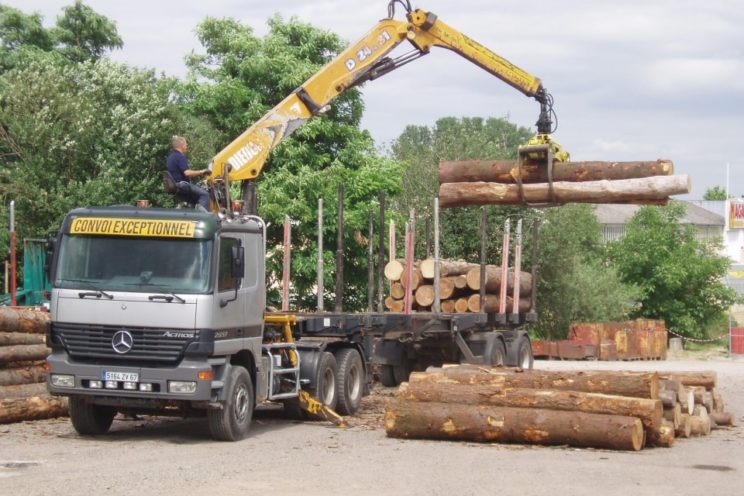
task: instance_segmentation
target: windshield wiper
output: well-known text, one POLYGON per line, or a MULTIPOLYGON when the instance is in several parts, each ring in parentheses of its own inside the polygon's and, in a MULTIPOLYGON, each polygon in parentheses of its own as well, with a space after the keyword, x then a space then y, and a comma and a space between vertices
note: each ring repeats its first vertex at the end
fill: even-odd
POLYGON ((158 289, 162 291, 163 294, 155 295, 151 295, 147 298, 151 301, 158 299, 163 299, 170 303, 174 298, 181 303, 186 303, 186 300, 169 290, 165 287, 157 284, 146 282, 142 282, 134 285, 147 286, 151 286, 158 289))
POLYGON ((114 296, 97 287, 97 286, 89 281, 81 279, 60 279, 61 282, 73 282, 85 284, 96 292, 82 292, 78 293, 79 298, 84 298, 90 296, 94 297, 99 298, 103 296, 110 300, 114 298, 114 296))

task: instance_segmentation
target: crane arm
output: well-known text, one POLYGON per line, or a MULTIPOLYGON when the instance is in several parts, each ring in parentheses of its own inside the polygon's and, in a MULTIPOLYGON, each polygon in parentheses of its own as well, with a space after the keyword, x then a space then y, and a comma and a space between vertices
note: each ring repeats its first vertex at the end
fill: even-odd
POLYGON ((529 97, 535 98, 542 106, 537 124, 539 136, 547 136, 552 130, 552 99, 543 87, 540 80, 438 19, 435 14, 418 9, 413 10, 408 7, 405 21, 393 19, 394 9, 389 8, 390 17, 382 20, 358 41, 351 45, 257 121, 216 155, 210 165, 212 173, 210 182, 225 176, 231 181, 254 180, 261 172, 271 150, 311 117, 323 113, 331 101, 341 93, 354 86, 379 77, 426 54, 435 46, 451 50, 482 68, 529 97), (413 45, 414 51, 395 59, 388 57, 388 53, 406 40, 413 45))

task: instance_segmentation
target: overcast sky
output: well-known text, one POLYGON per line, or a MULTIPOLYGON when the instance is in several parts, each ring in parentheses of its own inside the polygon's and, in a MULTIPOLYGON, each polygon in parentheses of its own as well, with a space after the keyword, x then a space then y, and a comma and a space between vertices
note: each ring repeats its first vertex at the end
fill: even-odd
MULTIPOLYGON (((626 0, 621 2, 521 0, 412 0, 412 5, 437 14, 439 18, 539 78, 554 97, 559 126, 555 137, 571 152, 572 160, 605 160, 610 161, 672 159, 677 174, 690 174, 693 192, 682 199, 699 199, 710 186, 726 186, 728 164, 730 194, 744 196, 744 2, 737 0, 626 0)), ((125 46, 111 55, 114 59, 179 77, 185 76, 184 55, 202 50, 193 30, 205 16, 236 18, 262 36, 267 31, 265 19, 277 12, 287 20, 291 16, 335 32, 348 41, 356 41, 387 13, 387 0, 146 0, 89 0, 84 3, 115 22, 125 46)), ((533 127, 539 110, 538 104, 467 61, 445 50, 439 50, 363 88, 366 109, 363 123, 380 146, 396 138, 407 124, 432 125, 440 116, 506 117, 518 125, 533 127)), ((25 12, 37 11, 44 16, 45 25, 52 26, 64 6, 73 4, 73 0, 0 0, 25 12)))

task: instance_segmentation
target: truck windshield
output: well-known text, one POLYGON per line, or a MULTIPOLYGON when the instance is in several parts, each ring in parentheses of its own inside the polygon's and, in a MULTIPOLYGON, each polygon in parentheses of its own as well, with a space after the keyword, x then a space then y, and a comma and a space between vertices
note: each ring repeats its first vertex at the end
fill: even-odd
POLYGON ((208 292, 212 241, 201 239, 174 239, 118 237, 75 235, 64 235, 61 242, 54 283, 55 288, 89 289, 93 286, 102 290, 115 291, 144 292, 203 293, 208 292))

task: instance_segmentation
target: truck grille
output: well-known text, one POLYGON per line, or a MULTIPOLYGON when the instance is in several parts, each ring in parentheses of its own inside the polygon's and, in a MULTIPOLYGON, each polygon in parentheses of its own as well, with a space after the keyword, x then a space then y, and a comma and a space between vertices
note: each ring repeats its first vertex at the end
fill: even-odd
POLYGON ((84 362, 104 362, 119 361, 128 364, 143 364, 164 365, 175 364, 180 361, 187 347, 192 342, 199 340, 199 331, 188 331, 194 337, 174 337, 164 336, 167 332, 183 334, 184 330, 155 328, 134 328, 115 326, 96 326, 76 324, 53 324, 51 331, 52 344, 61 344, 72 358, 84 362), (120 331, 127 331, 132 337, 132 349, 125 353, 117 353, 112 346, 112 340, 115 334, 120 331))

